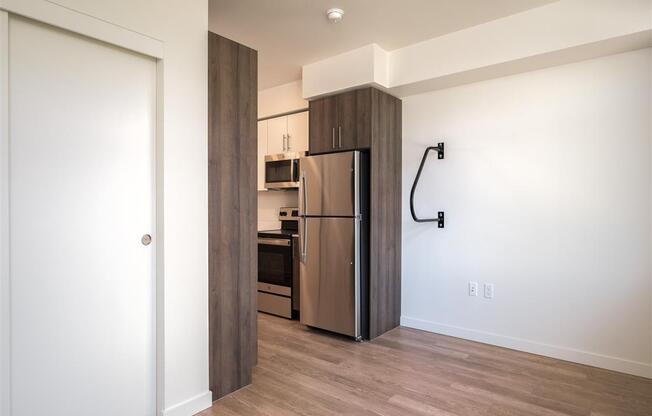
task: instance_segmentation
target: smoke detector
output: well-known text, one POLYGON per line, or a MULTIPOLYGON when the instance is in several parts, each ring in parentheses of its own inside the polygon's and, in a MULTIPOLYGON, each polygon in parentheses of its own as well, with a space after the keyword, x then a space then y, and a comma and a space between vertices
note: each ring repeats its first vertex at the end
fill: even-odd
POLYGON ((341 21, 343 17, 344 12, 342 9, 338 8, 330 8, 332 9, 328 9, 326 13, 329 20, 333 23, 337 23, 341 21))

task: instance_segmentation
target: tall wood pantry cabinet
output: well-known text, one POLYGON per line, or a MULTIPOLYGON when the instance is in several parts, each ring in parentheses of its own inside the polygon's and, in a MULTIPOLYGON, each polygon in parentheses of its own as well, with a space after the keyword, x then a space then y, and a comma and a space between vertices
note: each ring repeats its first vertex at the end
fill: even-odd
POLYGON ((401 309, 401 227, 402 105, 401 100, 372 87, 367 87, 310 101, 309 144, 310 154, 316 154, 356 150, 368 151, 370 155, 370 240, 369 294, 370 338, 374 338, 399 325, 401 309))
POLYGON ((257 133, 257 52, 209 31, 208 38, 208 236, 209 265, 209 384, 215 400, 251 383, 253 368, 257 361, 257 321, 256 317, 257 275, 257 177, 256 173, 257 133))

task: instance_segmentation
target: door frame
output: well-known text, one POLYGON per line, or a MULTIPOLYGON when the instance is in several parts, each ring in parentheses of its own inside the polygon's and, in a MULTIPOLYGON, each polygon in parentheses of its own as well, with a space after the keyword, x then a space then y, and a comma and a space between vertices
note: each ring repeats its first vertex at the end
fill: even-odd
POLYGON ((156 415, 162 414, 164 409, 164 281, 163 254, 164 241, 163 218, 163 120, 164 96, 163 92, 164 54, 164 42, 146 35, 119 26, 45 0, 0 0, 0 414, 11 416, 11 319, 10 236, 9 165, 10 161, 9 152, 9 49, 8 36, 10 14, 21 16, 150 57, 156 59, 156 111, 153 190, 154 194, 153 215, 154 230, 153 253, 153 272, 155 276, 155 313, 156 415))

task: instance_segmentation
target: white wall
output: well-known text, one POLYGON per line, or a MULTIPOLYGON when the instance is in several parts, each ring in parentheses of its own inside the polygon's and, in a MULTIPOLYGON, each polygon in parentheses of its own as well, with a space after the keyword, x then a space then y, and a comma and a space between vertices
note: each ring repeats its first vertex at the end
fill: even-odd
POLYGON ((298 207, 298 191, 294 190, 287 191, 258 191, 258 230, 272 230, 279 229, 282 224, 278 220, 279 207, 298 207))
POLYGON ((299 80, 267 89, 258 92, 258 118, 262 118, 272 116, 290 111, 308 108, 308 101, 304 100, 302 94, 302 81, 299 80))
POLYGON ((652 377, 651 186, 651 49, 646 49, 408 97, 403 99, 403 273, 402 324, 414 327, 652 377), (446 211, 446 228, 414 223, 409 214, 409 193, 423 150, 439 141, 446 141, 446 159, 440 162, 432 155, 424 170, 416 199, 417 213, 429 217, 439 210, 446 211), (495 299, 467 296, 469 280, 495 283, 495 299))
POLYGON ((164 288, 165 292, 164 317, 164 407, 170 415, 190 415, 211 402, 208 387, 207 224, 207 49, 208 7, 207 0, 55 0, 61 5, 161 40, 165 42, 165 62, 163 82, 164 102, 164 153, 163 157, 164 195, 164 288))
MULTIPOLYGON (((258 117, 261 118, 296 110, 304 109, 308 107, 308 102, 302 98, 302 85, 301 80, 292 82, 275 87, 259 91, 258 96, 258 117)), ((258 191, 258 230, 269 230, 281 228, 278 219, 278 209, 281 207, 298 207, 298 192, 294 190, 290 191, 258 191)))
POLYGON ((371 44, 303 66, 302 71, 303 96, 312 99, 321 95, 330 94, 337 90, 341 91, 351 89, 365 85, 374 85, 380 87, 386 87, 390 86, 388 53, 376 44, 371 44))

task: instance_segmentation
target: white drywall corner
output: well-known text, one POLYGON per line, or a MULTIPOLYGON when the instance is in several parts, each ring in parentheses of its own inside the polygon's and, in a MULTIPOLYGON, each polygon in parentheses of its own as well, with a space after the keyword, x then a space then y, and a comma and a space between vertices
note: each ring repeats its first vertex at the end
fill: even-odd
POLYGON ((547 5, 387 52, 377 45, 370 45, 304 66, 303 79, 303 96, 312 98, 366 85, 376 85, 400 97, 477 81, 579 61, 652 46, 652 20, 649 0, 562 0, 547 5))
POLYGON ((303 66, 303 98, 313 98, 336 91, 341 91, 354 88, 363 85, 376 85, 384 88, 388 83, 389 70, 387 52, 374 43, 312 64, 303 66))

